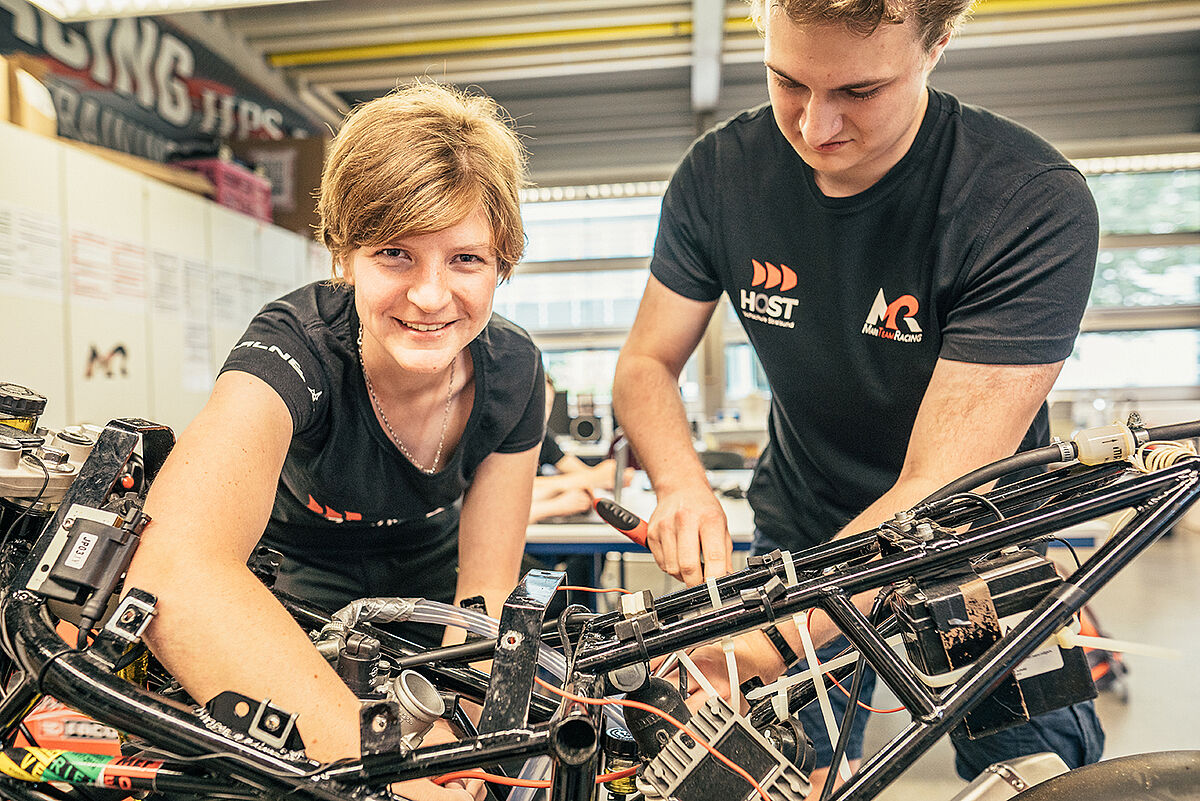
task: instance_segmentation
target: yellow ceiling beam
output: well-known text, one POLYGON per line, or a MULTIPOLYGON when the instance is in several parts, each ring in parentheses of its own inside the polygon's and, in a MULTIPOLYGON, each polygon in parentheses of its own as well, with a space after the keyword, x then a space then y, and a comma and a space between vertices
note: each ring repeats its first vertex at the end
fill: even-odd
MULTIPOLYGON (((460 52, 479 52, 576 45, 691 36, 693 28, 691 20, 668 22, 595 27, 449 38, 427 39, 380 44, 275 52, 266 57, 273 67, 290 67, 439 55, 460 52)), ((1175 5, 1157 0, 979 0, 974 9, 975 18, 1001 14, 1032 13, 1047 11, 1059 12, 1107 7, 1150 5, 1175 5)), ((755 30, 752 21, 742 16, 726 19, 725 32, 731 34, 755 30)))
POLYGON ((688 20, 677 22, 582 28, 547 31, 535 31, 496 35, 424 40, 360 46, 274 53, 268 56, 269 63, 277 67, 284 67, 396 58, 421 55, 432 55, 459 52, 508 50, 533 47, 548 47, 601 42, 691 36, 692 22, 688 20))
POLYGON ((1079 9, 1090 9, 1098 7, 1141 5, 1171 5, 1160 0, 977 0, 974 9, 974 16, 997 14, 1051 11, 1061 12, 1079 9))

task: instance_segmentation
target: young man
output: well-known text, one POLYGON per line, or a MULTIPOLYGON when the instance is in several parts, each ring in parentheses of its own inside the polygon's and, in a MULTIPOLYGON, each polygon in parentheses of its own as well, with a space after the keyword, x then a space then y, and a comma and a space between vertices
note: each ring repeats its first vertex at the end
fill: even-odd
MULTIPOLYGON (((928 77, 971 3, 957 0, 760 0, 754 12, 763 34, 770 104, 741 113, 695 142, 666 192, 649 282, 635 323, 618 363, 614 396, 618 413, 660 500, 650 523, 649 542, 660 567, 691 585, 728 570, 731 547, 724 517, 695 456, 677 389, 678 374, 701 337, 722 291, 729 295, 772 386, 769 437, 749 492, 758 530, 756 550, 799 549, 874 527, 960 474, 1049 438, 1045 398, 1073 344, 1092 280, 1098 235, 1095 207, 1081 175, 1050 145, 1016 124, 927 87, 928 77)), ((1051 725, 963 745, 957 769, 968 777, 997 759, 1037 750, 1058 750, 1070 765, 1098 759, 1102 736, 1090 704, 1052 714, 1051 725)), ((773 679, 784 667, 767 638, 757 632, 737 642, 744 671, 773 679)))

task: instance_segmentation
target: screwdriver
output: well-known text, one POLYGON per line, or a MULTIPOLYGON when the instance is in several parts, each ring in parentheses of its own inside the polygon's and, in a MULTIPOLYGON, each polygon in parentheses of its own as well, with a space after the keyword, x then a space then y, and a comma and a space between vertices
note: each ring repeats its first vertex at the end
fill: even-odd
POLYGON ((637 544, 646 547, 647 537, 647 523, 635 514, 609 498, 598 498, 594 503, 594 507, 597 513, 603 520, 637 544))

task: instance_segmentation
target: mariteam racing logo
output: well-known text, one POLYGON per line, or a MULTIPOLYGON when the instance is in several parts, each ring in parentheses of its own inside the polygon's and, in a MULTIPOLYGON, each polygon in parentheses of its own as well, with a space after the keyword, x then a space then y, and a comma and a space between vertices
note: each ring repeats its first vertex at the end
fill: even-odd
POLYGON ((869 311, 861 333, 885 339, 908 343, 919 343, 922 338, 922 330, 915 317, 919 309, 919 303, 914 296, 907 294, 900 296, 889 304, 881 287, 869 311), (901 331, 898 325, 898 320, 903 320, 908 331, 901 331))
MULTIPOLYGON (((740 292, 740 308, 744 318, 788 328, 795 328, 795 323, 791 315, 799 300, 778 294, 743 289, 740 292)), ((775 289, 779 292, 786 292, 797 286, 797 274, 784 264, 777 266, 769 262, 760 262, 752 258, 752 277, 751 286, 760 287, 764 290, 775 289)))

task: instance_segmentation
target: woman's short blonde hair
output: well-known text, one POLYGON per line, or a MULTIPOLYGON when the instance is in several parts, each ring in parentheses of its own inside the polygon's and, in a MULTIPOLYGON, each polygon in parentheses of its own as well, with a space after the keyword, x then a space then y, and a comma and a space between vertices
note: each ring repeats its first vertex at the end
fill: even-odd
POLYGON ((821 25, 840 24, 855 33, 865 36, 871 35, 883 24, 903 24, 909 17, 914 19, 922 46, 929 53, 946 36, 955 32, 969 13, 974 0, 750 0, 752 18, 760 31, 765 30, 764 17, 768 9, 778 7, 795 23, 801 25, 821 25))
POLYGON ((349 114, 329 147, 320 184, 318 237, 332 254, 334 282, 344 281, 345 259, 357 247, 380 245, 404 236, 432 233, 456 225, 481 205, 489 219, 500 281, 507 279, 524 251, 525 242, 518 191, 525 185, 527 155, 506 113, 492 99, 430 82, 417 82, 359 106, 349 114))

